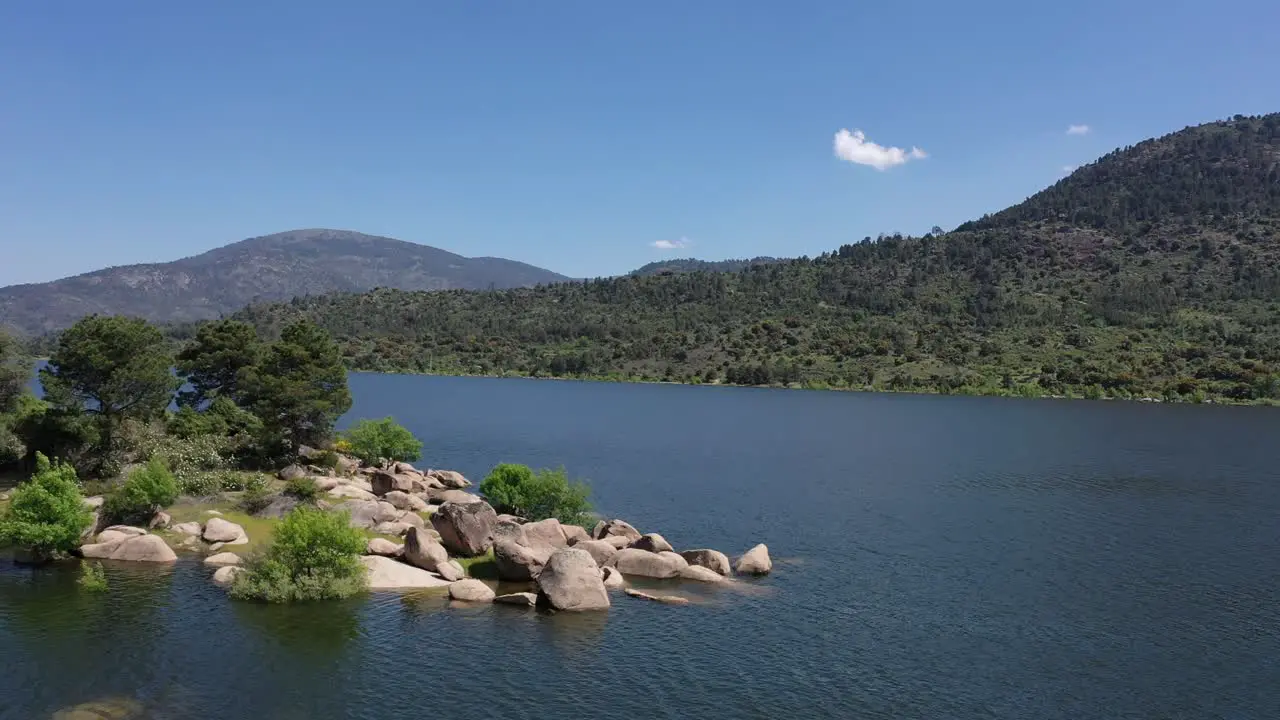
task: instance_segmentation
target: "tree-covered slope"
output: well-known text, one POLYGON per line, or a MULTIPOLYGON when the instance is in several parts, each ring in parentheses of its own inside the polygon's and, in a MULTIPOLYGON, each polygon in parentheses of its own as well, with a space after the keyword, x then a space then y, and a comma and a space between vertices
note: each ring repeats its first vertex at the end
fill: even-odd
POLYGON ((564 276, 519 262, 497 258, 468 258, 429 246, 348 231, 318 229, 293 231, 249 239, 174 262, 115 267, 51 282, 0 288, 0 325, 33 335, 66 327, 86 314, 125 314, 159 322, 181 322, 215 318, 256 301, 285 300, 302 295, 332 292, 359 292, 379 287, 415 290, 508 288, 567 280, 564 276))
POLYGON ((269 334, 297 315, 314 318, 339 336, 350 365, 359 369, 606 377, 747 383, 780 383, 965 392, 1265 400, 1280 398, 1280 212, 1277 208, 1280 117, 1273 115, 1198 126, 1110 154, 1018 206, 945 234, 915 238, 895 236, 848 246, 818 258, 755 266, 736 273, 700 272, 617 278, 495 292, 418 293, 382 290, 361 295, 332 295, 251 307, 240 314, 269 334))
POLYGON ((702 271, 713 272, 737 272, 752 266, 778 262, 779 258, 767 257, 757 257, 749 259, 731 259, 719 261, 708 261, 693 259, 675 259, 651 262, 644 265, 629 274, 638 276, 702 271))

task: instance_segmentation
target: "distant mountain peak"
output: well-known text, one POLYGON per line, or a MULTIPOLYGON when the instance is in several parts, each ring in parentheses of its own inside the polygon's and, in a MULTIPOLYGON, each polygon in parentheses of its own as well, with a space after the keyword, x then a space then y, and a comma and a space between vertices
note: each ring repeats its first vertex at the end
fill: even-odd
POLYGON ((36 334, 64 328, 88 313, 136 315, 157 322, 183 322, 209 319, 232 313, 250 303, 334 292, 361 292, 380 287, 413 290, 512 288, 567 281, 565 276, 521 262, 499 258, 470 258, 430 246, 347 230, 308 227, 249 238, 190 257, 168 262, 111 267, 46 283, 0 287, 0 323, 22 333, 36 334))

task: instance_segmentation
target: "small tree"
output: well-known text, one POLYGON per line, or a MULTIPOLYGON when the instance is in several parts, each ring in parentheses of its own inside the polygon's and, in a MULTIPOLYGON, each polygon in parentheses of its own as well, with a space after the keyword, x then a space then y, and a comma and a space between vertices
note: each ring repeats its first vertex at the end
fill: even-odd
POLYGON ((177 498, 179 490, 177 482, 167 465, 158 457, 152 457, 145 466, 133 471, 122 486, 118 488, 109 496, 104 504, 104 511, 107 517, 122 523, 143 523, 149 520, 156 511, 174 503, 177 498))
POLYGON ((36 474, 13 491, 9 508, 0 519, 0 545, 11 545, 27 551, 36 559, 48 559, 59 553, 68 552, 78 546, 82 534, 92 521, 92 514, 85 504, 79 489, 74 468, 62 463, 52 463, 42 454, 37 454, 36 474))
POLYGON ((262 354, 262 349, 254 327, 247 323, 231 320, 219 320, 200 325, 195 338, 176 356, 176 367, 191 388, 178 394, 179 405, 198 408, 218 397, 236 400, 240 397, 239 375, 241 371, 257 364, 262 354))
POLYGON ((570 482, 564 469, 544 469, 535 471, 524 465, 504 463, 496 466, 480 485, 480 493, 500 512, 515 514, 533 520, 555 518, 566 524, 583 524, 592 508, 589 501, 590 487, 581 482, 570 482))
POLYGON ((311 322, 300 321, 285 328, 279 341, 271 345, 258 365, 243 369, 238 376, 244 407, 258 416, 262 423, 263 450, 269 455, 282 455, 296 452, 301 445, 319 446, 331 436, 334 422, 351 407, 351 398, 339 348, 329 334, 311 322))
POLYGON ((98 420, 97 453, 102 460, 111 452, 114 436, 122 421, 127 419, 150 420, 162 414, 172 399, 180 381, 171 373, 173 358, 164 337, 157 328, 138 318, 93 315, 82 319, 62 334, 47 366, 39 372, 48 403, 66 413, 88 413, 98 420))
POLYGON ((332 513, 300 505, 286 515, 274 532, 271 543, 261 555, 250 560, 231 588, 231 595, 238 599, 275 603, 310 601, 345 598, 362 591, 366 585, 364 568, 358 557, 366 547, 366 539, 359 529, 350 527, 348 514, 342 512, 332 513))
POLYGON ((341 435, 349 447, 349 452, 366 463, 371 465, 383 460, 408 462, 419 458, 423 444, 407 429, 400 425, 390 416, 379 420, 361 419, 341 435))

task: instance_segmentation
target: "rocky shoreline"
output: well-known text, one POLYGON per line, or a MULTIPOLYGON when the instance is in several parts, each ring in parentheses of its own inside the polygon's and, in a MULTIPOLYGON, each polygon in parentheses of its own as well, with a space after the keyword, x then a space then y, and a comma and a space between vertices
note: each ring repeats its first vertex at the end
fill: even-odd
MULTIPOLYGON (((373 533, 361 558, 370 591, 411 591, 439 588, 457 602, 535 606, 562 611, 603 610, 611 607, 610 591, 624 591, 630 596, 672 604, 685 604, 688 599, 629 589, 628 578, 720 584, 732 582, 732 575, 759 577, 773 570, 767 547, 758 543, 732 563, 725 553, 705 547, 678 552, 660 533, 644 533, 620 518, 600 519, 591 530, 550 519, 535 521, 498 513, 483 498, 468 491, 472 483, 460 473, 447 470, 420 470, 403 461, 380 467, 363 466, 354 459, 341 455, 335 469, 290 464, 276 474, 284 482, 308 476, 325 497, 315 503, 321 508, 348 512, 351 525, 373 533), (470 578, 462 561, 491 563, 493 578, 470 578)), ((229 550, 251 542, 245 528, 210 509, 203 520, 173 523, 169 513, 158 511, 146 528, 120 525, 97 528, 97 519, 77 552, 84 558, 139 562, 173 562, 179 559, 175 549, 204 554, 203 564, 213 570, 211 580, 228 587, 242 570, 243 557, 229 550)), ((283 494, 261 512, 281 516, 294 505, 283 494)), ((102 498, 87 499, 96 512, 102 498)))

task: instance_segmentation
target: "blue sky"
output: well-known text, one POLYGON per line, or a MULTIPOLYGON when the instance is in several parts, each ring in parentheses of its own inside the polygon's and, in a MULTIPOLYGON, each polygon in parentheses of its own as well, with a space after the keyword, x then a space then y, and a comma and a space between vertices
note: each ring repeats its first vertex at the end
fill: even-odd
POLYGON ((880 2, 463 2, 286 0, 208 3, 119 0, 112 2, 4 2, 0 12, 0 284, 42 281, 112 265, 175 259, 252 236, 308 226, 352 229, 434 245, 464 254, 510 257, 576 276, 614 275, 658 258, 817 254, 870 234, 946 227, 1012 204, 1111 149, 1207 120, 1279 110, 1280 4, 1270 0, 1239 2, 880 2))

